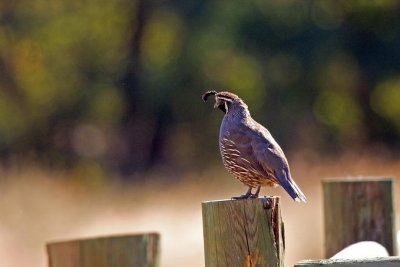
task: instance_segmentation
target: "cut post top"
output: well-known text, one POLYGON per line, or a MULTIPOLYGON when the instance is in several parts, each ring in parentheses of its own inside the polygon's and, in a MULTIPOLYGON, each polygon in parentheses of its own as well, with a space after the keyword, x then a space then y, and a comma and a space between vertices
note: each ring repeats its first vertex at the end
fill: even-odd
POLYGON ((349 176, 347 177, 330 177, 322 179, 323 184, 324 183, 332 183, 355 182, 394 182, 395 178, 394 177, 384 176, 349 176))
POLYGON ((160 238, 160 234, 156 232, 150 232, 146 233, 128 234, 112 235, 106 236, 102 236, 83 238, 75 239, 57 240, 51 241, 47 243, 48 247, 49 245, 73 242, 90 241, 110 239, 127 238, 140 238, 145 237, 160 238))
POLYGON ((257 201, 269 201, 273 200, 275 201, 279 201, 281 197, 279 196, 266 196, 262 197, 245 199, 223 199, 217 200, 203 201, 202 204, 213 203, 219 203, 232 202, 236 202, 257 201))
POLYGON ((334 259, 312 260, 303 260, 295 264, 295 267, 314 267, 318 266, 345 267, 377 267, 375 266, 384 267, 396 267, 400 266, 400 257, 380 257, 376 258, 354 259, 334 259))

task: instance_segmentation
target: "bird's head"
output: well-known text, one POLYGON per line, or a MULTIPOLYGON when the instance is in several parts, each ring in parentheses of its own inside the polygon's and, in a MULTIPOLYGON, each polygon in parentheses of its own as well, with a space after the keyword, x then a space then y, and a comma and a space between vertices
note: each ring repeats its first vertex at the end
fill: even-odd
POLYGON ((231 111, 244 109, 247 110, 247 105, 235 94, 228 92, 224 91, 226 92, 206 91, 202 96, 202 98, 205 102, 211 94, 215 96, 215 101, 214 108, 218 108, 224 112, 226 114, 231 111))

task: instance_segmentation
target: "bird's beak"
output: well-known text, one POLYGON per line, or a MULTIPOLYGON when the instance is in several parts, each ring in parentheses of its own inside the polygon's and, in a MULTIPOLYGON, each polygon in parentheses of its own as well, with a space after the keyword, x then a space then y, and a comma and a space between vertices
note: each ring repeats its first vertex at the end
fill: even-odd
POLYGON ((216 108, 218 108, 218 104, 219 103, 215 102, 213 107, 216 108))

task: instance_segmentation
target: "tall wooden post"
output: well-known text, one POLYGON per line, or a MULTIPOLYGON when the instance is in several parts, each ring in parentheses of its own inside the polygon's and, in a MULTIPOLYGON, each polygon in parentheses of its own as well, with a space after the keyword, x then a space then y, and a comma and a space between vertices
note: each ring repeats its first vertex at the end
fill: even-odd
POLYGON ((138 267, 155 267, 159 266, 159 234, 151 233, 149 234, 119 236, 77 240, 62 242, 56 242, 47 244, 47 249, 49 261, 49 267, 138 267))
POLYGON ((262 198, 245 200, 227 200, 206 202, 202 202, 203 226, 205 257, 205 267, 234 267, 253 266, 264 267, 269 266, 280 267, 284 267, 284 227, 281 217, 279 197, 262 198))
POLYGON ((325 239, 325 256, 329 258, 347 246, 356 242, 363 241, 376 241, 385 247, 391 256, 397 253, 396 246, 395 216, 394 209, 394 182, 392 178, 365 177, 367 178, 353 178, 327 179, 323 181, 324 207, 325 239))

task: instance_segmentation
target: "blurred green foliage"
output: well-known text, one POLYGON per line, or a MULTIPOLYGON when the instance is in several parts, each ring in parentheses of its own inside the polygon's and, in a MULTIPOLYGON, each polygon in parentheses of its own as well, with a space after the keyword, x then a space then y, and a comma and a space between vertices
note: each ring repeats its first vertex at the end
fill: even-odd
POLYGON ((96 162, 109 169, 127 174, 161 164, 182 168, 200 167, 218 159, 217 146, 218 128, 222 115, 200 101, 201 93, 209 89, 234 91, 247 102, 254 117, 269 128, 284 148, 304 149, 327 153, 359 148, 369 144, 383 144, 394 150, 400 149, 400 2, 394 0, 380 1, 261 1, 167 1, 89 0, 81 2, 67 1, 20 0, 0 2, 0 155, 4 161, 30 159, 52 166, 68 167, 85 162, 96 162))

